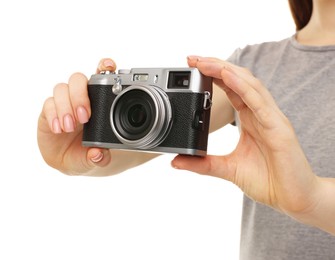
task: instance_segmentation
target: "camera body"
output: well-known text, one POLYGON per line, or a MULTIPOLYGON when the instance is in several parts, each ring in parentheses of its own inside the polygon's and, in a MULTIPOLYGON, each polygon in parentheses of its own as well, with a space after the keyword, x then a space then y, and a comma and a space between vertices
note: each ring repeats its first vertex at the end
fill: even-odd
POLYGON ((91 118, 84 126, 82 143, 84 146, 163 153, 172 153, 203 156, 207 154, 207 146, 209 129, 212 91, 212 78, 204 76, 195 68, 133 68, 129 70, 119 70, 118 73, 104 72, 92 75, 88 83, 88 92, 91 104, 91 118))

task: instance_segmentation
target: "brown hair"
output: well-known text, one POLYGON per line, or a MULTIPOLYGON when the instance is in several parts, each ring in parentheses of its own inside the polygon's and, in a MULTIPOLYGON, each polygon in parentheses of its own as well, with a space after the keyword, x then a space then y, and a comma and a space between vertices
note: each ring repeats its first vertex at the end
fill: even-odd
POLYGON ((309 21, 311 17, 313 7, 313 3, 312 0, 289 0, 289 3, 291 11, 294 21, 296 25, 296 30, 299 30, 306 26, 309 21))

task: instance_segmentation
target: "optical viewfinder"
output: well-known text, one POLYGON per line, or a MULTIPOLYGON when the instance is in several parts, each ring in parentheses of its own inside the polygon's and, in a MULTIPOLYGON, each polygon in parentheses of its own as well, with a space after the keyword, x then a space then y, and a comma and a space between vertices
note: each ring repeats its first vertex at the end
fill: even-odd
POLYGON ((191 72, 189 71, 173 71, 169 73, 168 88, 171 89, 188 89, 190 85, 190 80, 191 72))

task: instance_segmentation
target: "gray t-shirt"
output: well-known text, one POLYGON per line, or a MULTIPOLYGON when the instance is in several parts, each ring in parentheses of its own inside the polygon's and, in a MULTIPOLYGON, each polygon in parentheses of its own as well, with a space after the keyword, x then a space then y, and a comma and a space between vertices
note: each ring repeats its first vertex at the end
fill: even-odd
MULTIPOLYGON (((260 79, 270 91, 280 108, 292 123, 302 147, 315 173, 320 176, 329 177, 335 177, 335 46, 304 46, 298 43, 294 36, 278 42, 271 42, 248 46, 235 51, 229 60, 237 65, 248 68, 256 77, 260 79)), ((315 228, 304 225, 268 207, 255 202, 244 196, 241 237, 240 260, 266 260, 289 259, 318 260, 335 259, 335 237, 315 228)))

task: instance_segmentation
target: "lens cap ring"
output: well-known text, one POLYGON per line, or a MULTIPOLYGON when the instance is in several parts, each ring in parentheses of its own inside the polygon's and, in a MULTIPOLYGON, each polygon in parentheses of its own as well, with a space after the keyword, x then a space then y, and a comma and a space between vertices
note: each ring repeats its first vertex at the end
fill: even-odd
POLYGON ((165 138, 170 128, 172 120, 172 108, 167 94, 160 88, 153 86, 147 86, 133 85, 126 88, 120 93, 117 96, 113 102, 110 113, 110 120, 112 129, 119 141, 130 148, 143 149, 151 149, 159 145, 165 138))

